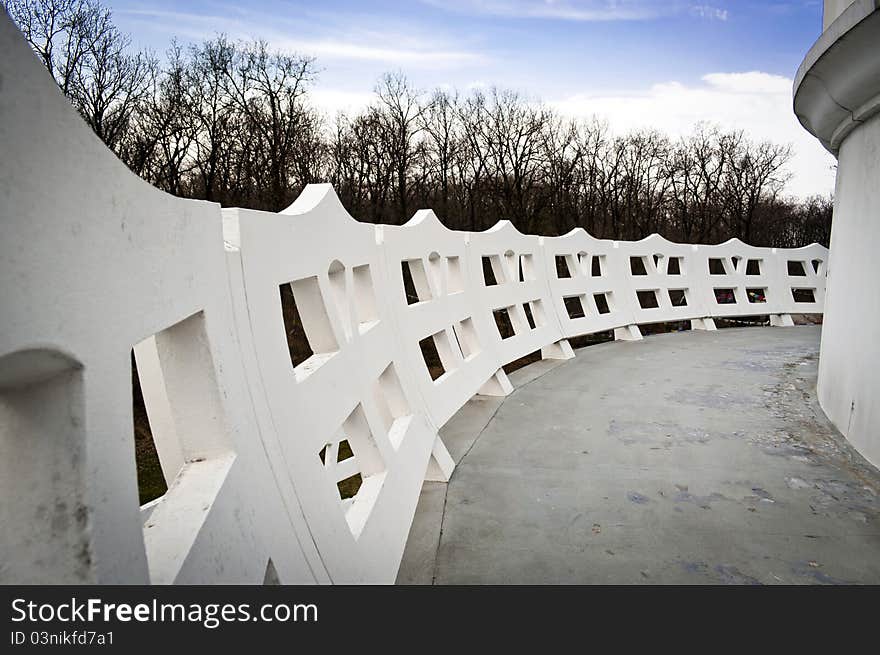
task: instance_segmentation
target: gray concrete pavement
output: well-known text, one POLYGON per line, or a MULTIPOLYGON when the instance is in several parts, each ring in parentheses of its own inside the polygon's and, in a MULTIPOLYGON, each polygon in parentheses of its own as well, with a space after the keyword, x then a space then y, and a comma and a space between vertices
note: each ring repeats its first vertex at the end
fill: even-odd
POLYGON ((449 484, 426 483, 398 578, 399 583, 673 583, 880 583, 880 473, 853 451, 828 422, 815 401, 819 327, 733 329, 652 336, 640 342, 608 343, 580 350, 574 361, 517 372, 518 389, 504 400, 476 398, 442 430, 458 465, 449 484))

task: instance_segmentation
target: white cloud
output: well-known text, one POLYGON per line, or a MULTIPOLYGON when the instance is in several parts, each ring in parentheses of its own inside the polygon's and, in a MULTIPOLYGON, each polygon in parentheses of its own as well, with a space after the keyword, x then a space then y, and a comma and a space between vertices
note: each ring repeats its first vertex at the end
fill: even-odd
POLYGON ((695 5, 690 8, 691 15, 706 19, 726 21, 729 16, 728 10, 702 4, 700 5, 695 5))
POLYGON ((307 30, 294 22, 283 27, 259 14, 242 10, 235 16, 217 16, 157 10, 132 10, 118 12, 143 27, 184 38, 197 40, 211 37, 217 33, 223 32, 233 39, 264 39, 274 48, 317 56, 323 61, 356 61, 377 62, 415 69, 445 69, 470 67, 486 63, 489 58, 484 54, 461 48, 436 36, 425 35, 410 27, 402 26, 386 29, 370 29, 368 25, 326 24, 307 30), (291 37, 301 32, 303 36, 291 37))
POLYGON ((114 11, 114 18, 122 17, 140 28, 159 32, 164 35, 198 39, 210 37, 217 33, 225 33, 236 38, 250 37, 247 26, 241 21, 232 16, 211 15, 168 11, 153 9, 122 9, 114 11))
POLYGON ((782 76, 753 71, 741 73, 712 73, 704 75, 702 79, 711 87, 719 91, 736 94, 753 95, 764 95, 785 96, 790 100, 792 89, 792 80, 782 76))
POLYGON ((317 86, 309 90, 309 98, 316 108, 324 112, 328 117, 333 118, 340 112, 344 112, 350 115, 356 114, 368 106, 374 97, 371 93, 337 90, 339 89, 325 89, 317 86))
POLYGON ((654 18, 669 12, 671 2, 659 0, 422 0, 428 4, 445 9, 465 13, 493 15, 507 17, 556 19, 582 21, 639 20, 654 18))
MULTIPOLYGON (((445 49, 430 46, 420 49, 351 43, 329 39, 309 40, 292 39, 268 35, 267 39, 273 46, 285 50, 292 50, 319 57, 323 61, 330 61, 342 59, 386 62, 395 66, 426 69, 459 67, 484 63, 487 58, 480 54, 463 50, 445 49)), ((387 38, 386 43, 395 41, 387 38)))
POLYGON ((791 97, 792 79, 760 72, 714 73, 703 76, 701 85, 687 85, 674 81, 654 85, 646 90, 589 94, 576 94, 548 103, 564 114, 579 117, 599 116, 606 119, 614 132, 623 133, 632 129, 655 128, 673 136, 687 135, 700 121, 718 124, 721 128, 742 129, 752 139, 792 144, 794 154, 788 168, 793 175, 786 191, 799 197, 832 192, 834 184, 834 158, 810 135, 802 128, 793 114, 791 97))
POLYGON ((554 19, 576 21, 611 21, 648 20, 687 11, 695 17, 720 20, 727 20, 729 11, 704 4, 692 4, 683 0, 421 0, 427 4, 440 8, 462 13, 491 15, 512 18, 554 19))

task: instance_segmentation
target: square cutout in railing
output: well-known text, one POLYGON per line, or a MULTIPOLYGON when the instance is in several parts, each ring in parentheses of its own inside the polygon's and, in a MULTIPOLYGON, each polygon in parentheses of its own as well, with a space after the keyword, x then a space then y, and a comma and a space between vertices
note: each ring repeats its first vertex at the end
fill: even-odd
POLYGON ((682 257, 670 257, 668 262, 666 274, 668 275, 682 275, 682 257))
POLYGON ((815 303, 815 289, 809 288, 792 288, 793 299, 797 303, 815 303))
POLYGON ((330 481, 336 485, 338 494, 343 507, 349 528, 355 538, 359 536, 367 520, 384 481, 386 468, 384 460, 371 431, 362 406, 358 404, 345 421, 334 439, 326 444, 319 452, 319 459, 330 481))
POLYGON ((402 272, 405 290, 408 304, 413 304, 430 300, 434 297, 429 282, 424 262, 421 258, 416 258, 402 261, 402 272))
POLYGON ((749 303, 766 303, 766 288, 747 288, 746 293, 749 303))
POLYGON ((746 275, 751 276, 761 275, 762 259, 748 259, 747 262, 746 271, 746 275))
POLYGON ((728 271, 726 271, 723 259, 719 258, 708 258, 709 275, 726 275, 728 271))
POLYGON ((605 255, 593 255, 591 262, 591 271, 592 277, 602 277, 605 266, 604 259, 605 261, 605 255))
POLYGON ((457 369, 462 358, 462 353, 457 346, 457 339, 451 327, 439 331, 432 335, 433 340, 440 360, 445 371, 449 373, 457 369), (455 347, 452 342, 455 342, 455 347))
POLYGON ((415 286, 412 275, 410 266, 408 261, 405 260, 401 262, 401 273, 403 282, 405 299, 408 305, 419 303, 419 298, 415 286))
POLYGON ((532 329, 536 329, 547 325, 547 320, 544 315, 544 301, 537 297, 536 299, 522 306, 526 310, 526 314, 531 314, 536 326, 532 329))
POLYGON ((498 285, 504 281, 501 265, 500 257, 496 255, 484 256, 481 258, 484 281, 486 287, 498 285))
POLYGON ((717 304, 736 304, 737 300, 736 301, 735 290, 732 288, 715 288, 714 293, 717 304))
POLYGON ((594 301, 596 305, 599 315, 611 313, 611 308, 609 300, 609 293, 598 293, 594 295, 594 301))
POLYGON ((493 316, 497 329, 502 340, 510 338, 516 335, 516 334, 510 314, 510 308, 504 307, 493 310, 493 316))
POLYGON ((518 259, 519 263, 519 279, 521 282, 530 281, 534 281, 536 278, 534 267, 534 258, 532 254, 527 253, 525 254, 521 254, 518 259))
POLYGON ((338 351, 339 346, 331 325, 325 302, 316 276, 280 285, 279 289, 283 328, 290 358, 297 381, 303 380, 338 351))
POLYGON ((523 303, 522 307, 525 315, 530 329, 533 330, 536 328, 536 323, 530 308, 529 303, 523 303))
POLYGON ((671 305, 674 307, 683 307, 688 305, 686 290, 684 289, 669 289, 668 293, 671 305))
POLYGON ((140 383, 134 349, 131 353, 134 442, 136 470, 140 505, 143 505, 165 494, 168 487, 164 476, 155 442, 140 383))
POLYGON ((291 363, 294 368, 304 362, 314 354, 306 336, 294 295, 290 284, 283 284, 279 286, 283 324, 291 363))
MULTIPOLYGON (((349 465, 352 469, 356 465, 353 452, 347 439, 325 445, 319 452, 319 458, 322 464, 328 469, 335 469, 337 464, 351 460, 349 465)), ((360 472, 354 472, 349 476, 337 481, 337 487, 341 501, 355 496, 362 483, 362 477, 360 472)))
MULTIPOLYGON (((155 565, 158 558, 183 556, 205 518, 204 507, 210 506, 219 494, 233 459, 233 447, 224 417, 224 402, 212 353, 212 341, 208 332, 204 312, 200 311, 133 345, 133 349, 144 412, 140 418, 149 417, 149 434, 162 471, 154 470, 154 475, 167 481, 168 491, 158 502, 169 514, 157 517, 158 505, 143 528, 153 536, 145 545, 148 564, 155 565)), ((138 418, 135 414, 135 448, 143 447, 143 432, 138 436, 138 418)), ((137 457, 139 484, 143 472, 137 457)), ((153 581, 172 582, 162 576, 153 581)), ((154 566, 148 566, 155 577, 154 566)))
POLYGON ((640 290, 635 292, 639 303, 642 309, 650 309, 659 308, 659 303, 656 290, 640 290))
POLYGON ((433 335, 431 335, 419 341, 419 345, 426 368, 432 380, 435 381, 442 377, 446 372, 437 349, 433 335))
POLYGON ((787 273, 789 276, 802 277, 806 277, 807 273, 805 267, 804 262, 802 261, 789 260, 787 263, 787 273))
POLYGON ((469 317, 453 325, 453 331, 457 341, 460 350, 464 359, 467 360, 479 353, 480 351, 479 341, 476 334, 472 319, 469 317))
POLYGON ((631 274, 634 276, 646 276, 648 275, 646 266, 645 265, 644 257, 638 256, 630 256, 630 264, 631 274))
POLYGON ((398 449, 405 433, 405 426, 400 425, 403 419, 411 415, 411 411, 402 388, 394 363, 392 362, 383 371, 374 385, 373 394, 376 407, 384 429, 394 449, 398 449))
POLYGON ((583 302, 583 295, 576 295, 562 298, 569 318, 572 320, 583 318, 586 316, 586 309, 583 302))
POLYGON ((568 256, 564 255, 556 255, 555 259, 557 278, 560 279, 567 279, 572 277, 572 273, 569 266, 568 256))
POLYGON ((357 319, 360 331, 362 334, 378 321, 378 313, 374 290, 372 277, 369 264, 353 267, 354 300, 356 305, 357 319))

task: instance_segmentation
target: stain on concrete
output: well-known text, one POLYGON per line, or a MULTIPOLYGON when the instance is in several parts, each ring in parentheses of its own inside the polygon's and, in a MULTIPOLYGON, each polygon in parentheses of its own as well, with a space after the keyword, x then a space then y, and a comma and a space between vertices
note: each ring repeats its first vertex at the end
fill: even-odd
POLYGON ((791 569, 791 572, 799 577, 806 578, 813 582, 824 585, 844 585, 853 584, 853 582, 841 579, 827 573, 823 570, 821 565, 813 561, 807 562, 800 561, 794 564, 791 569))
POLYGON ((752 405, 753 399, 748 395, 739 393, 721 384, 711 384, 705 387, 678 389, 666 394, 665 399, 671 403, 696 406, 701 408, 727 410, 742 407, 746 408, 752 405))
POLYGON ((711 432, 704 429, 684 427, 675 423, 642 421, 613 418, 608 425, 608 433, 616 437, 624 446, 643 445, 649 445, 656 448, 668 449, 696 444, 707 444, 715 438, 728 438, 732 435, 716 432, 711 432))
POLYGON ((719 576, 720 580, 723 584, 736 585, 760 585, 761 583, 757 578, 743 573, 735 566, 724 564, 717 564, 714 569, 715 573, 719 576))
POLYGON ((752 487, 752 494, 744 497, 743 500, 750 502, 755 502, 774 503, 776 502, 770 493, 759 487, 752 487))
POLYGON ((712 502, 731 500, 723 494, 717 492, 713 492, 707 495, 697 495, 690 492, 688 486, 676 484, 678 491, 673 497, 673 501, 677 503, 692 503, 703 509, 711 509, 712 502))
POLYGON ((708 567, 705 562, 697 561, 682 561, 680 564, 683 570, 688 573, 693 574, 704 574, 708 571, 708 567))
POLYGON ((650 499, 646 496, 640 493, 631 491, 627 493, 627 499, 631 502, 637 504, 643 505, 649 503, 650 499))

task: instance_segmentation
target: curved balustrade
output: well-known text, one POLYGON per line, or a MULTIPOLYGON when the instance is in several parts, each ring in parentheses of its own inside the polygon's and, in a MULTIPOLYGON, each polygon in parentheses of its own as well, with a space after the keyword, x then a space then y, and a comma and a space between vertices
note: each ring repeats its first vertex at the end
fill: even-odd
POLYGON ((656 235, 635 243, 595 239, 580 229, 555 238, 523 235, 505 221, 482 233, 450 232, 431 211, 420 211, 405 226, 373 226, 352 220, 328 185, 310 185, 292 206, 278 215, 173 198, 138 180, 104 148, 73 111, 7 19, 1 20, 0 181, 4 213, 0 229, 0 498, 2 582, 260 583, 393 582, 424 479, 448 479, 454 465, 437 431, 474 394, 507 395, 512 389, 502 366, 537 350, 546 358, 573 358, 568 337, 613 329, 620 339, 640 338, 638 324, 682 320, 713 330, 712 317, 770 314, 775 325, 790 324, 790 313, 823 311, 827 250, 816 245, 794 250, 756 249, 735 240, 716 246, 675 245, 656 235), (133 348, 168 493, 139 508, 133 444, 130 354, 133 348), (285 333, 289 332, 287 301, 293 302, 310 354, 293 359, 285 333), (361 483, 354 496, 343 498, 337 483, 359 474, 361 483), (428 367, 422 348, 435 348, 443 372, 428 367))

